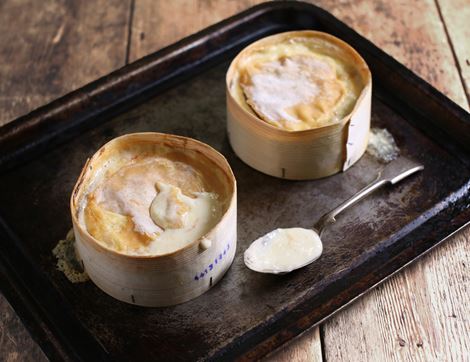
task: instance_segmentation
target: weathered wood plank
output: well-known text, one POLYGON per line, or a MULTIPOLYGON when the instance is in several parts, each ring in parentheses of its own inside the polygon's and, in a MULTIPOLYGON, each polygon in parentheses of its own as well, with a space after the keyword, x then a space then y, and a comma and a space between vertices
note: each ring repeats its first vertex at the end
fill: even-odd
MULTIPOLYGON (((28 112, 125 64, 128 25, 130 5, 130 0, 118 1, 96 0, 92 2, 37 1, 31 0, 11 1, 0 1, 0 91, 0 125, 28 112)), ((6 299, 0 293, 0 360, 9 361, 42 361, 47 359, 38 346, 32 339, 6 299)))
POLYGON ((418 262, 392 278, 328 321, 324 324, 325 338, 325 355, 327 360, 340 361, 455 361, 468 359, 470 348, 469 322, 467 310, 470 303, 470 286, 468 276, 468 269, 470 237, 469 228, 435 250, 418 262))
POLYGON ((454 51, 454 52, 463 83, 466 91, 468 103, 470 104, 470 27, 468 23, 470 16, 470 2, 467 0, 436 0, 439 9, 454 51))
POLYGON ((146 0, 138 0, 135 4, 134 15, 132 29, 130 59, 134 60, 153 52, 180 39, 239 12, 264 1, 260 0, 232 0, 216 1, 194 0, 158 1, 146 0))
POLYGON ((321 344, 320 339, 320 327, 316 327, 310 330, 309 330, 297 338, 284 345, 263 360, 266 362, 281 362, 285 361, 294 362, 300 361, 319 362, 323 361, 321 344))
POLYGON ((128 0, 124 1, 114 0, 110 1, 98 0, 91 2, 38 1, 28 0, 12 1, 0 1, 0 84, 0 125, 89 82, 123 65, 125 61, 130 4, 128 0))
MULTIPOLYGON (((395 1, 380 0, 372 2, 366 1, 343 0, 339 2, 332 0, 322 0, 314 2, 329 11, 397 59, 464 108, 469 109, 465 93, 461 86, 459 75, 445 32, 444 26, 439 16, 438 10, 433 0, 395 1)), ((453 1, 443 1, 449 3, 453 1)))

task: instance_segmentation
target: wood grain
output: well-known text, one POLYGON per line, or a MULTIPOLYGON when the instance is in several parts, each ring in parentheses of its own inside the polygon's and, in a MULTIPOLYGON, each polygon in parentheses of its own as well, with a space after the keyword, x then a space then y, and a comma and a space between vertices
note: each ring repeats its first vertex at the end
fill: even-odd
POLYGON ((299 337, 275 351, 264 360, 267 361, 272 362, 295 361, 300 361, 319 362, 323 361, 322 354, 322 350, 320 340, 320 328, 316 327, 299 336, 299 337))
POLYGON ((250 7, 262 2, 261 0, 232 0, 216 1, 194 0, 158 1, 146 0, 137 0, 135 4, 134 15, 132 25, 130 53, 130 60, 134 60, 139 58, 173 43, 178 40, 250 7))
POLYGON ((459 69, 463 85, 467 95, 467 100, 470 105, 470 28, 468 21, 470 18, 470 4, 468 0, 453 0, 449 1, 443 0, 436 0, 437 5, 442 19, 446 28, 448 37, 451 44, 455 56, 457 68, 459 69))
POLYGON ((124 1, 114 0, 100 0, 81 2, 19 0, 19 1, 0 1, 0 32, 2 36, 0 42, 0 114, 0 125, 89 82, 125 64, 125 59, 130 5, 128 0, 124 1))
MULTIPOLYGON (((468 111, 469 107, 465 93, 461 85, 459 73, 451 49, 447 40, 445 29, 439 15, 438 8, 433 0, 395 1, 380 0, 372 2, 366 1, 343 0, 339 2, 332 0, 322 0, 315 3, 326 9, 408 67, 468 111)), ((448 4, 452 1, 444 1, 448 4)))
POLYGON ((469 248, 470 237, 467 228, 467 233, 461 233, 433 251, 416 263, 377 288, 329 321, 324 324, 325 338, 325 355, 327 360, 342 361, 375 361, 379 360, 396 361, 451 361, 468 360, 470 347, 469 324, 466 306, 470 305, 468 272, 469 248))
MULTIPOLYGON (((81 2, 18 0, 0 2, 0 91, 0 125, 28 112, 125 64, 130 4, 130 0, 122 1, 96 0, 92 2, 81 2)), ((0 293, 0 360, 9 361, 44 361, 46 357, 31 337, 5 298, 0 293)))

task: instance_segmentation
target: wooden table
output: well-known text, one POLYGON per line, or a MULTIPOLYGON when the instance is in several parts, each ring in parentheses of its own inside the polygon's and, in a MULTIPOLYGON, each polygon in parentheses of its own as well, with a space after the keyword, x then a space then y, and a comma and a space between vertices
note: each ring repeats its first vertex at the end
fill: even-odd
MULTIPOLYGON (((0 4, 0 125, 109 72, 224 18, 260 2, 256 0, 185 1, 123 0, 65 1, 3 0, 0 4)), ((470 325, 468 314, 470 302, 469 266, 470 262, 470 228, 466 228, 425 256, 418 262, 396 275, 320 326, 309 331, 268 358, 273 361, 328 360, 343 361, 421 360, 425 361, 470 360, 470 325)), ((328 10, 413 70, 468 111, 470 103, 470 0, 425 0, 391 1, 320 0, 312 2, 328 10)), ((46 360, 44 354, 32 339, 7 301, 0 294, 0 360, 46 360)))

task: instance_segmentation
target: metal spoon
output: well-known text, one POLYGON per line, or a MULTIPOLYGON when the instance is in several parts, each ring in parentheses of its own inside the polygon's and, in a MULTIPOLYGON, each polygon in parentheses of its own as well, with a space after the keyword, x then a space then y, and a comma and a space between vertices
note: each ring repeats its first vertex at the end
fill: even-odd
POLYGON ((336 220, 336 216, 372 193, 386 185, 394 185, 409 176, 425 168, 408 159, 401 157, 384 168, 374 181, 329 212, 323 215, 315 224, 312 229, 293 228, 287 229, 276 229, 251 243, 250 247, 244 252, 244 260, 247 267, 255 271, 263 273, 284 274, 303 267, 318 259, 321 255, 323 247, 320 237, 327 226, 333 224, 336 220))

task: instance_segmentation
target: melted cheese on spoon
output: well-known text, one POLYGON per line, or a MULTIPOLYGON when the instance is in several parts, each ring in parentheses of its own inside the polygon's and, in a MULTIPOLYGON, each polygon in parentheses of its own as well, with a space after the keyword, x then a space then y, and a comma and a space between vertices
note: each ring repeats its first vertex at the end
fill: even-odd
POLYGON ((276 229, 261 237, 254 241, 244 253, 244 260, 247 267, 258 272, 279 274, 289 272, 304 266, 318 258, 322 252, 322 243, 319 236, 314 230, 299 228, 289 228, 287 229, 276 229))

